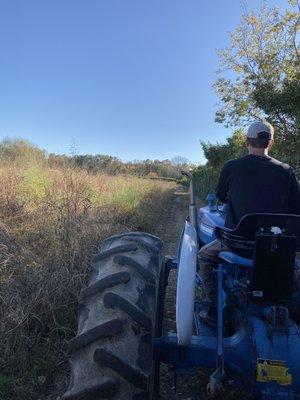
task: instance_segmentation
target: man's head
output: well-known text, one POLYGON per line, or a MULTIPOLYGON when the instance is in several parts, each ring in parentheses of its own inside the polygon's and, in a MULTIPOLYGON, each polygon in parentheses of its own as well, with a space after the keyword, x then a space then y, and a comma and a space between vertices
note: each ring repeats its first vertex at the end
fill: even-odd
POLYGON ((274 141, 274 129, 271 124, 266 121, 257 121, 252 123, 248 129, 246 139, 246 143, 247 147, 250 152, 256 149, 261 152, 266 152, 272 145, 274 141))

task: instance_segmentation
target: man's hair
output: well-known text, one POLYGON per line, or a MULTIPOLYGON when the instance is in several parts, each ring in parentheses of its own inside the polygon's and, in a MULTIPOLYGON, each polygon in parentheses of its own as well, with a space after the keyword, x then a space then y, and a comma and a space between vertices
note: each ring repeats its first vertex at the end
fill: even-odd
POLYGON ((254 148, 258 148, 265 149, 269 146, 271 140, 270 138, 270 134, 267 132, 260 132, 257 138, 253 138, 247 137, 247 140, 250 145, 254 148))

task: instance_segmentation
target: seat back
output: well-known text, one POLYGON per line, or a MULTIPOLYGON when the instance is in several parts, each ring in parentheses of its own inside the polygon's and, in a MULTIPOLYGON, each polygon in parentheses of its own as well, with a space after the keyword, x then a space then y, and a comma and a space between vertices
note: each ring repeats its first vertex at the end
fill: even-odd
POLYGON ((235 229, 229 229, 225 227, 216 227, 216 237, 220 239, 223 245, 234 253, 242 257, 254 259, 251 297, 253 302, 258 302, 282 305, 289 303, 292 299, 293 283, 293 272, 295 264, 295 252, 300 250, 300 216, 287 214, 249 214, 243 217, 235 229))
POLYGON ((288 214, 248 214, 243 217, 235 229, 231 229, 224 227, 216 227, 215 230, 216 237, 222 241, 222 243, 232 251, 240 256, 247 258, 253 258, 256 238, 257 233, 269 231, 274 227, 278 227, 284 234, 298 237, 297 238, 297 245, 300 250, 300 216, 288 214))
POLYGON ((274 235, 274 233, 265 233, 263 232, 256 235, 254 250, 254 259, 252 280, 251 297, 252 301, 266 304, 279 305, 286 305, 292 301, 293 293, 293 279, 295 262, 296 246, 297 239, 295 235, 285 235, 287 234, 274 235))

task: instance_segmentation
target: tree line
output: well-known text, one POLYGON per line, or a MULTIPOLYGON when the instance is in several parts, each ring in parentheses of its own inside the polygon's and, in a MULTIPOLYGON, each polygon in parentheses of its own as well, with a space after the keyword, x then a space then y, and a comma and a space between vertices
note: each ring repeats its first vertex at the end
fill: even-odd
POLYGON ((100 173, 104 173, 112 175, 127 174, 143 177, 156 178, 166 178, 177 179, 180 174, 180 170, 184 168, 190 168, 191 164, 186 158, 178 156, 172 159, 160 160, 140 160, 124 162, 117 157, 103 154, 98 154, 94 155, 88 154, 83 155, 77 154, 72 155, 48 153, 23 139, 11 139, 7 138, 0 142, 0 161, 2 165, 14 163, 20 165, 37 163, 45 165, 52 169, 71 168, 75 168, 82 169, 91 174, 100 173))

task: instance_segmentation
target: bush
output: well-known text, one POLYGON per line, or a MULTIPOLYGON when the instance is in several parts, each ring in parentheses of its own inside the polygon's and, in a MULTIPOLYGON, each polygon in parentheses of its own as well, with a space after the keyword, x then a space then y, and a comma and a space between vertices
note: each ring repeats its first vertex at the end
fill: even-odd
POLYGON ((213 167, 205 165, 206 166, 200 166, 195 169, 194 168, 193 174, 195 182, 195 186, 197 195, 200 199, 204 201, 209 193, 211 193, 215 192, 216 187, 218 180, 219 174, 219 170, 213 167))
POLYGON ((157 173, 155 172, 149 172, 147 176, 148 178, 153 179, 158 179, 159 177, 157 173))
POLYGON ((5 138, 0 144, 0 156, 1 164, 11 165, 12 161, 15 164, 24 166, 25 165, 42 164, 46 162, 46 153, 42 150, 41 150, 36 146, 22 139, 17 139, 5 138))

